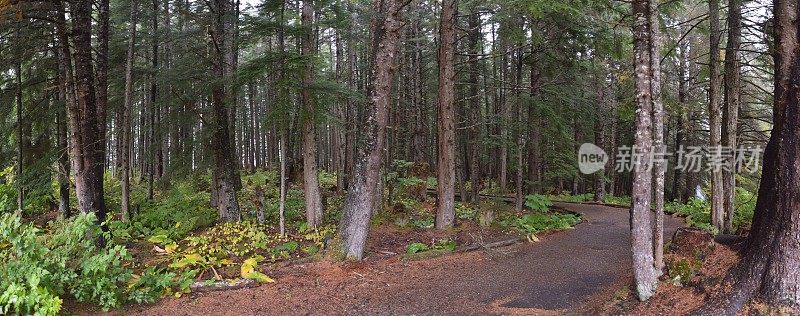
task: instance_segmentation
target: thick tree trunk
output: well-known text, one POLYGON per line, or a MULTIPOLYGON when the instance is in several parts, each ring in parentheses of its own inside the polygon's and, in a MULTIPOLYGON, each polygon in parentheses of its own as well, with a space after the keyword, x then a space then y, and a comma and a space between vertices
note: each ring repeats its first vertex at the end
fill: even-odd
POLYGON ((735 211, 735 194, 736 182, 735 157, 737 142, 737 130, 738 110, 740 102, 740 76, 739 53, 741 37, 741 0, 728 0, 728 37, 725 54, 724 69, 724 87, 725 93, 722 117, 723 121, 722 130, 722 148, 731 148, 732 154, 726 162, 727 167, 722 169, 723 183, 723 198, 725 218, 724 223, 725 232, 733 233, 733 219, 735 211))
POLYGON ((752 230, 748 238, 742 260, 731 272, 724 282, 722 289, 727 289, 694 314, 703 315, 735 315, 747 301, 757 299, 779 313, 784 308, 796 309, 800 307, 800 262, 800 212, 800 172, 797 168, 800 163, 800 79, 800 55, 797 50, 800 25, 798 21, 798 8, 800 4, 797 0, 776 0, 773 8, 775 32, 775 97, 773 110, 774 124, 771 136, 764 153, 762 179, 759 190, 752 230))
POLYGON ((314 53, 314 39, 313 24, 314 11, 312 0, 304 0, 302 10, 302 26, 303 30, 301 54, 306 60, 302 81, 301 101, 303 108, 303 171, 306 217, 308 227, 316 227, 322 224, 323 217, 318 177, 316 157, 317 151, 315 123, 315 107, 311 89, 314 82, 314 73, 312 57, 314 53))
POLYGON ((133 104, 133 69, 135 54, 136 30, 138 3, 134 1, 131 4, 130 22, 128 31, 129 35, 125 74, 125 92, 124 99, 120 141, 121 166, 122 170, 121 187, 121 211, 123 220, 127 220, 131 219, 130 204, 130 162, 131 124, 130 120, 131 108, 133 104))
POLYGON ((98 139, 101 143, 98 147, 98 156, 102 158, 101 162, 103 163, 102 169, 105 170, 106 144, 106 134, 107 124, 106 120, 107 116, 106 112, 108 107, 108 61, 109 39, 109 27, 110 23, 109 12, 109 0, 99 0, 98 7, 98 34, 97 39, 98 43, 96 68, 97 78, 97 109, 98 139))
POLYGON ((455 97, 455 51, 456 39, 455 29, 457 9, 455 0, 444 0, 443 3, 440 27, 440 42, 438 54, 439 68, 438 99, 437 107, 438 111, 438 133, 437 186, 437 209, 435 225, 440 229, 452 227, 454 223, 455 213, 454 207, 455 181, 455 111, 454 107, 455 97))
POLYGON ((651 297, 655 292, 657 284, 657 275, 654 267, 653 250, 653 226, 651 221, 650 206, 652 190, 652 177, 650 153, 652 149, 651 113, 653 109, 651 80, 653 81, 650 56, 651 48, 650 43, 651 37, 650 0, 634 0, 633 5, 633 12, 634 24, 633 28, 634 44, 635 87, 636 95, 635 141, 634 145, 637 150, 636 154, 641 154, 639 161, 634 167, 633 172, 631 218, 631 237, 635 286, 635 291, 639 299, 643 301, 651 297))
MULTIPOLYGON (((710 45, 709 62, 709 107, 708 105, 710 135, 709 138, 709 150, 714 150, 721 149, 721 127, 722 123, 720 103, 720 69, 719 65, 720 61, 719 46, 720 41, 719 12, 719 0, 709 0, 710 45)), ((711 166, 711 221, 713 226, 722 231, 724 214, 723 201, 723 186, 722 171, 720 166, 711 166)))
MULTIPOLYGON (((84 212, 94 212, 104 231, 109 231, 105 224, 107 211, 104 198, 103 178, 104 144, 98 130, 99 122, 99 111, 96 99, 95 83, 93 71, 91 39, 92 1, 86 0, 79 0, 72 3, 70 8, 73 25, 72 31, 73 41, 75 49, 74 60, 76 96, 76 104, 70 107, 70 126, 72 143, 72 158, 75 163, 75 176, 76 194, 80 210, 84 212)), ((102 234, 99 238, 99 244, 106 244, 102 234)))
POLYGON ((362 124, 364 138, 358 151, 352 182, 345 200, 342 217, 338 232, 341 245, 341 253, 344 257, 357 260, 362 259, 376 196, 382 162, 383 148, 385 141, 385 130, 387 125, 391 90, 395 67, 395 58, 402 28, 402 9, 408 3, 401 0, 375 0, 374 5, 374 16, 372 22, 372 31, 371 50, 373 57, 371 61, 369 95, 369 105, 366 109, 366 124, 362 124))
MULTIPOLYGON (((236 182, 237 173, 236 171, 235 146, 230 135, 229 120, 229 107, 227 103, 226 93, 224 84, 216 84, 212 91, 212 122, 210 127, 212 131, 212 147, 214 163, 214 177, 216 181, 217 205, 220 219, 225 222, 231 222, 240 220, 240 212, 236 193, 237 189, 236 182)), ((213 24, 212 41, 214 41, 213 47, 223 48, 229 35, 227 31, 225 22, 230 9, 230 0, 214 0, 213 3, 216 14, 213 24)), ((220 49, 212 49, 214 75, 220 78, 225 78, 225 52, 220 49)))

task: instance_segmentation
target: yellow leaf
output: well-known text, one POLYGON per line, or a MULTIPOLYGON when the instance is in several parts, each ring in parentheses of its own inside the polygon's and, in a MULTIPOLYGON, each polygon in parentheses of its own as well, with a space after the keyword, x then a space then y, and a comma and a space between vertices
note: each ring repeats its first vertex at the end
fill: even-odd
POLYGON ((528 241, 531 242, 538 242, 541 240, 538 237, 533 234, 529 234, 528 237, 528 241))
POLYGON ((173 253, 177 249, 178 245, 174 242, 165 246, 164 251, 166 251, 166 253, 173 253))

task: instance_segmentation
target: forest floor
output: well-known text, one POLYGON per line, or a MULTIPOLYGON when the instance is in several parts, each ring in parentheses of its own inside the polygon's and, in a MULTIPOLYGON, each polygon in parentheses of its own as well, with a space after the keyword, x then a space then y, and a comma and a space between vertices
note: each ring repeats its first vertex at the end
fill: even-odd
MULTIPOLYGON (((590 304, 605 300, 630 279, 630 252, 628 210, 623 208, 586 204, 554 203, 558 207, 583 214, 584 221, 573 229, 540 237, 540 242, 515 244, 507 247, 470 252, 455 253, 423 260, 410 260, 401 255, 385 256, 373 255, 363 262, 342 264, 323 261, 287 266, 271 274, 277 282, 252 288, 212 292, 193 293, 180 298, 164 299, 154 304, 128 306, 121 312, 125 314, 148 315, 346 315, 443 315, 467 314, 542 315, 580 313, 590 304)), ((683 224, 683 220, 667 215, 665 236, 669 236, 683 224)), ((98 310, 78 310, 77 314, 96 314, 98 310)))

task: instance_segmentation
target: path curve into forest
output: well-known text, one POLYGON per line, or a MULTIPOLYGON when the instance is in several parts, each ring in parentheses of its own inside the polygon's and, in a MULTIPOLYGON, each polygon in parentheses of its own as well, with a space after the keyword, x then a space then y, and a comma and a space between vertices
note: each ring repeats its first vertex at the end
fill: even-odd
MULTIPOLYGON (((570 314, 597 295, 618 289, 630 275, 629 220, 627 209, 589 204, 554 203, 559 207, 583 214, 585 221, 572 230, 544 236, 539 243, 524 243, 498 249, 456 254, 421 261, 406 261, 395 258, 377 262, 355 263, 344 266, 322 262, 296 266, 281 275, 276 275, 277 283, 254 288, 195 294, 179 299, 163 300, 155 305, 130 307, 127 313, 155 315, 330 315, 401 315, 570 314)), ((684 222, 680 219, 666 216, 667 238, 684 222)))

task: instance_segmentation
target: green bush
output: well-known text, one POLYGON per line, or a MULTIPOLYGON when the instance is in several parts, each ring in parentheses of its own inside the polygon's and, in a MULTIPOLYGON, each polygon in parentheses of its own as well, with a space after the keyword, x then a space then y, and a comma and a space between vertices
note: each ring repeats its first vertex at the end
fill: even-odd
POLYGON ((150 301, 162 294, 164 290, 154 293, 151 289, 160 289, 175 286, 171 276, 168 284, 156 270, 151 270, 140 277, 134 275, 130 267, 132 263, 126 248, 111 242, 105 247, 98 247, 94 236, 102 235, 93 213, 78 215, 70 219, 53 221, 47 232, 22 222, 21 218, 10 213, 0 216, 0 257, 4 258, 0 265, 0 314, 19 314, 54 315, 59 313, 65 295, 70 295, 80 302, 94 302, 106 310, 117 307, 129 299, 137 302, 150 301))
POLYGON ((549 210, 549 208, 553 205, 551 201, 547 198, 541 195, 527 195, 526 197, 525 206, 535 211, 545 212, 549 210))
POLYGON ((573 214, 551 213, 535 213, 533 214, 525 214, 519 217, 510 217, 501 221, 501 225, 514 228, 528 234, 533 234, 545 231, 553 231, 569 229, 581 221, 581 218, 577 215, 573 214))
POLYGON ((209 206, 210 193, 195 190, 189 184, 176 184, 173 188, 166 192, 162 199, 144 205, 142 210, 135 215, 130 225, 134 233, 142 236, 161 235, 167 235, 170 239, 177 240, 184 238, 192 231, 211 226, 217 220, 217 211, 209 206))

